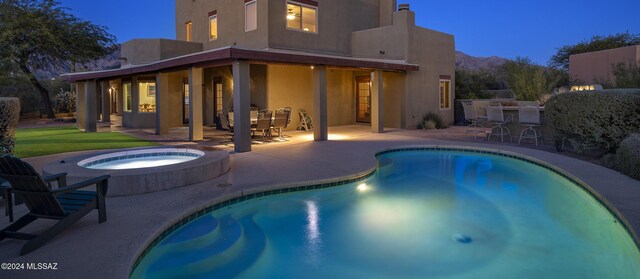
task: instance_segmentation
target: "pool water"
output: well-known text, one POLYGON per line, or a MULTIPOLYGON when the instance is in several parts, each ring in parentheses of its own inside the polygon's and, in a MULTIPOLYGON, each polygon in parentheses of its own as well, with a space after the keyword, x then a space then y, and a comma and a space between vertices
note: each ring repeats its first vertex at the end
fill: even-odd
POLYGON ((90 169, 111 170, 122 170, 148 168, 172 165, 191 161, 200 158, 204 156, 204 152, 198 150, 182 148, 154 148, 148 149, 131 150, 104 154, 88 158, 78 162, 78 166, 90 169))
POLYGON ((96 164, 86 167, 92 169, 118 170, 129 169, 134 169, 156 167, 177 164, 189 161, 196 159, 197 158, 185 156, 172 156, 164 155, 162 156, 132 158, 122 159, 106 162, 96 164))
POLYGON ((608 210, 580 187, 552 171, 520 160, 494 155, 456 151, 401 151, 377 156, 384 165, 372 177, 356 183, 320 190, 275 195, 258 198, 228 206, 196 219, 167 236, 144 257, 132 274, 132 278, 638 278, 640 271, 640 252, 628 233, 608 210))

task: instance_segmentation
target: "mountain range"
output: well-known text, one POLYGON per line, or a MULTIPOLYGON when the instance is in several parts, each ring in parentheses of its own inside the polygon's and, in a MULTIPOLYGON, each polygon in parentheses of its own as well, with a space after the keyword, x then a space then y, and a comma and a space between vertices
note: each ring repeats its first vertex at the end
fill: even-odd
POLYGON ((468 55, 460 51, 456 51, 456 68, 471 71, 484 70, 495 71, 506 62, 508 61, 508 59, 496 56, 484 57, 476 57, 468 55))

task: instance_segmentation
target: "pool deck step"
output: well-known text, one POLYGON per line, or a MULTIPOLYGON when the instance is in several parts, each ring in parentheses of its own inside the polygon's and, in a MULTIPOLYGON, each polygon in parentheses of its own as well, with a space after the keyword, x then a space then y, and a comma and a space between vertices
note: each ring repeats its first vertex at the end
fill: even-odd
POLYGON ((229 262, 221 266, 217 267, 210 272, 195 275, 195 278, 236 278, 244 271, 251 267, 260 257, 266 248, 266 236, 264 232, 255 222, 252 217, 246 217, 240 220, 242 226, 244 230, 243 241, 235 245, 238 246, 242 246, 234 258, 229 262))
POLYGON ((198 245, 199 246, 206 245, 211 241, 215 240, 220 231, 220 222, 212 214, 203 216, 195 220, 166 238, 158 247, 173 247, 177 246, 181 247, 198 245))
POLYGON ((162 255, 149 266, 147 274, 153 274, 152 278, 163 278, 164 275, 171 274, 176 275, 181 274, 191 266, 209 265, 211 260, 222 254, 228 254, 230 248, 234 246, 242 237, 243 233, 243 228, 235 219, 230 216, 225 216, 219 219, 220 227, 220 232, 215 240, 208 245, 192 247, 192 249, 183 249, 183 246, 178 249, 168 249, 164 250, 162 255))

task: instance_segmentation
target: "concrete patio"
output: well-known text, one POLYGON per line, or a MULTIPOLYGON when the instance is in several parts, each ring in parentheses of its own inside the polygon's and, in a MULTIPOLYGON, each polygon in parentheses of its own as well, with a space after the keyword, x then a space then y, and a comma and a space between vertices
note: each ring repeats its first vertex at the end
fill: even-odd
MULTIPOLYGON (((108 222, 98 225, 97 212, 93 212, 59 235, 37 251, 22 257, 18 256, 23 241, 9 239, 0 242, 0 263, 57 263, 57 270, 0 270, 1 278, 127 278, 137 256, 152 238, 177 221, 196 210, 226 199, 237 196, 250 189, 281 187, 340 177, 347 177, 370 170, 376 166, 375 154, 382 149, 407 145, 442 145, 486 148, 519 153, 551 164, 582 180, 613 205, 628 221, 636 232, 640 230, 640 182, 610 169, 585 161, 554 153, 549 145, 539 148, 522 147, 514 144, 500 144, 475 141, 472 135, 464 135, 464 128, 457 127, 446 130, 424 131, 393 130, 380 134, 370 133, 370 126, 353 125, 329 128, 330 140, 326 142, 314 142, 310 132, 287 132, 288 141, 252 145, 253 151, 248 153, 231 153, 231 172, 220 179, 178 189, 135 196, 112 198, 107 199, 108 222)), ((49 162, 77 154, 56 155, 27 159, 38 169, 49 162)), ((181 139, 184 131, 177 129, 170 132, 160 144, 186 144, 181 139)), ((26 229, 36 232, 47 228, 51 223, 47 221, 37 221, 26 229)), ((154 136, 144 131, 128 131, 127 133, 146 138, 154 136)), ((15 209, 16 217, 22 216, 27 211, 23 204, 15 209)), ((231 143, 217 144, 222 149, 233 150, 231 143)), ((0 219, 0 227, 6 227, 9 223, 6 217, 0 219)), ((212 140, 199 143, 207 145, 217 142, 212 140)))

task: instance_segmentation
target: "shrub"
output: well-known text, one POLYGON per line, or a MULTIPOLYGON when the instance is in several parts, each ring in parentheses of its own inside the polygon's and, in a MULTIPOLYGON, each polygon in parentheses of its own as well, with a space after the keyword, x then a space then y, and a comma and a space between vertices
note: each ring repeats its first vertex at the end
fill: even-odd
POLYGON ((640 89, 627 89, 623 90, 605 90, 584 92, 572 92, 555 95, 547 102, 545 113, 546 121, 552 126, 556 148, 560 151, 563 141, 568 140, 578 152, 595 151, 601 155, 607 153, 614 152, 625 137, 632 133, 640 131, 640 89))
POLYGON ((74 92, 66 91, 61 88, 58 94, 57 94, 52 98, 53 108, 56 113, 68 113, 75 112, 76 108, 76 96, 74 92))
POLYGON ((621 142, 620 146, 616 153, 614 157, 614 168, 619 171, 639 180, 640 178, 640 134, 634 133, 629 136, 621 142))
POLYGON ((420 124, 419 125, 418 129, 441 129, 446 128, 442 119, 439 115, 435 113, 429 112, 424 115, 422 120, 420 124))
POLYGON ((8 98, 0 97, 0 155, 9 154, 13 154, 15 145, 15 134, 18 123, 20 112, 20 100, 17 98, 8 98))

